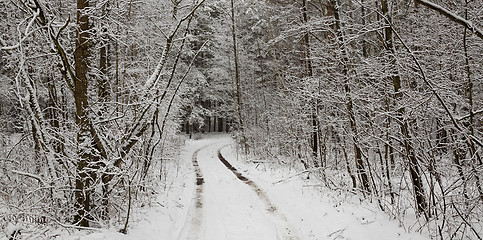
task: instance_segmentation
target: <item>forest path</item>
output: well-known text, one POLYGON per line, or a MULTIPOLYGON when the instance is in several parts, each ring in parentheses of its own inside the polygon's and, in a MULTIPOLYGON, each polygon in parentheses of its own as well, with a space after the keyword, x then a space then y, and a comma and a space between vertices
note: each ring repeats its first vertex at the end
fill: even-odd
MULTIPOLYGON (((133 209, 132 221, 127 235, 119 233, 117 228, 99 231, 86 235, 86 231, 79 232, 80 238, 67 234, 58 240, 109 240, 113 239, 124 240, 239 240, 359 240, 430 240, 427 236, 414 232, 419 227, 410 214, 405 216, 404 222, 400 220, 393 221, 391 216, 379 210, 377 203, 361 202, 362 196, 340 190, 334 190, 323 187, 320 179, 301 174, 303 165, 296 167, 250 156, 237 155, 237 150, 229 134, 208 134, 197 140, 187 140, 177 161, 167 161, 164 172, 169 175, 154 204, 133 209)), ((337 180, 337 175, 329 175, 332 179, 337 180)), ((0 240, 8 240, 3 238, 0 231, 0 240)))
POLYGON ((215 140, 207 146, 200 147, 193 153, 192 160, 196 175, 196 185, 192 201, 185 224, 178 238, 180 240, 189 240, 193 239, 202 240, 235 240, 239 239, 248 240, 292 240, 299 239, 291 229, 286 219, 269 199, 263 190, 258 187, 255 183, 236 171, 222 155, 219 150, 226 145, 226 140, 219 141, 215 140))

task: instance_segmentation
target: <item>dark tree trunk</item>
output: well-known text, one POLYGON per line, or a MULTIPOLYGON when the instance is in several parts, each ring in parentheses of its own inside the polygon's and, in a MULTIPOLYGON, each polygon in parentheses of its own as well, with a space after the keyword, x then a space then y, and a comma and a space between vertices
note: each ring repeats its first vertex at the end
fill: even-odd
POLYGON ((109 100, 110 95, 109 91, 108 70, 108 43, 104 42, 103 41, 103 45, 100 49, 100 61, 99 66, 101 74, 98 81, 98 95, 99 101, 103 102, 104 103, 109 100))
MULTIPOLYGON (((409 169, 416 201, 416 207, 418 212, 424 214, 428 218, 429 211, 428 210, 419 165, 417 158, 411 143, 411 138, 409 132, 408 120, 404 117, 405 113, 405 107, 400 107, 397 111, 397 119, 399 120, 401 133, 403 138, 403 143, 407 158, 409 162, 409 169)), ((396 68, 397 68, 396 60, 394 56, 393 35, 390 19, 390 15, 388 13, 388 5, 386 0, 381 0, 381 4, 382 12, 385 16, 385 26, 384 31, 385 39, 384 46, 389 57, 389 63, 391 67, 391 78, 393 85, 395 94, 394 97, 394 103, 396 104, 402 99, 401 84, 401 80, 396 68)))
POLYGON ((337 0, 330 0, 329 13, 332 13, 334 17, 334 21, 333 28, 336 34, 338 44, 342 51, 342 61, 343 65, 342 74, 344 77, 344 87, 346 98, 346 108, 352 133, 352 137, 354 149, 356 168, 361 181, 362 190, 369 192, 371 192, 370 184, 368 176, 366 171, 364 165, 362 157, 362 151, 359 146, 359 142, 357 137, 358 131, 353 107, 353 103, 351 95, 351 91, 349 81, 349 69, 347 65, 349 60, 346 53, 344 45, 344 37, 341 28, 340 23, 339 8, 337 0))
MULTIPOLYGON (((318 157, 319 139, 318 132, 319 134, 319 129, 317 115, 318 106, 317 101, 313 100, 312 106, 311 123, 312 128, 311 135, 311 143, 312 153, 315 159, 319 158, 318 157)), ((312 66, 309 34, 307 31, 304 35, 305 60, 304 58, 306 76, 310 78, 313 76, 313 71, 312 66)), ((307 0, 302 0, 302 15, 304 23, 308 23, 308 19, 307 0)), ((315 167, 318 167, 318 163, 316 159, 314 162, 315 167)))
POLYGON ((234 0, 231 0, 231 11, 232 43, 234 58, 235 75, 236 95, 237 108, 238 120, 238 127, 241 134, 241 139, 240 139, 242 147, 244 147, 245 152, 247 153, 249 152, 247 143, 245 135, 244 123, 242 117, 242 102, 240 77, 239 68, 238 56, 237 47, 237 39, 236 32, 235 17, 234 0))
POLYGON ((91 208, 90 197, 91 192, 90 187, 91 177, 92 171, 87 168, 93 157, 89 148, 92 144, 87 115, 88 103, 88 78, 87 80, 89 50, 88 43, 89 18, 85 12, 89 5, 89 0, 77 0, 77 17, 76 44, 76 49, 74 53, 75 66, 74 93, 74 97, 76 113, 76 123, 79 128, 77 135, 77 140, 79 145, 78 152, 79 158, 77 161, 75 188, 75 208, 78 210, 74 217, 75 224, 85 227, 89 226, 88 216, 91 208))

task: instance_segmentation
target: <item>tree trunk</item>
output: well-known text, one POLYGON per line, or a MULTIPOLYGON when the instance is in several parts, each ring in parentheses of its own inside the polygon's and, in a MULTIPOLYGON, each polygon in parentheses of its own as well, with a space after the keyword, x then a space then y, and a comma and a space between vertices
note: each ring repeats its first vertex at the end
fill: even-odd
POLYGON ((346 145, 342 144, 342 148, 344 156, 346 167, 347 170, 352 182, 353 189, 356 189, 357 187, 357 183, 356 178, 352 172, 348 159, 348 156, 346 151, 345 146, 346 145))
POLYGON ((239 130, 241 134, 241 140, 240 138, 241 143, 244 148, 245 152, 248 153, 248 148, 245 136, 244 129, 244 125, 242 117, 242 103, 241 88, 239 68, 237 48, 237 42, 235 18, 234 0, 231 0, 231 17, 232 37, 234 60, 235 74, 236 96, 237 105, 238 123, 239 130))
MULTIPOLYGON (((318 134, 319 130, 318 121, 317 117, 318 105, 316 100, 311 100, 314 101, 310 104, 312 105, 311 124, 312 128, 311 133, 311 143, 312 153, 315 159, 319 158, 318 157, 319 138, 318 134)), ((310 43, 309 32, 304 33, 304 39, 305 57, 304 61, 305 65, 305 72, 307 77, 311 78, 313 75, 311 56, 310 43)), ((307 4, 307 0, 302 0, 302 15, 304 23, 306 24, 308 23, 307 4)), ((318 163, 316 159, 314 162, 315 167, 318 167, 318 163)))
POLYGON ((345 50, 344 43, 344 39, 340 24, 339 8, 337 0, 330 0, 329 12, 333 13, 334 19, 335 21, 333 27, 337 38, 338 44, 341 49, 342 55, 342 61, 343 65, 342 74, 344 77, 344 87, 346 98, 346 108, 352 133, 353 144, 354 148, 355 159, 357 172, 360 177, 362 188, 363 191, 371 192, 369 180, 363 163, 362 156, 362 151, 359 146, 358 137, 357 139, 358 132, 353 107, 353 103, 351 95, 351 91, 349 83, 349 70, 347 65, 349 61, 345 50))
MULTIPOLYGON (((106 103, 108 102, 110 97, 108 76, 109 60, 108 51, 109 53, 109 43, 107 37, 107 30, 106 26, 101 26, 101 38, 100 42, 101 46, 99 52, 100 55, 99 66, 100 75, 97 82, 98 88, 98 102, 101 104, 100 109, 99 116, 104 117, 105 113, 107 109, 106 103)), ((109 207, 108 209, 109 201, 109 181, 107 176, 103 173, 101 176, 102 186, 102 201, 101 199, 102 209, 101 216, 104 220, 108 220, 109 207)), ((104 16, 106 13, 105 4, 102 10, 104 16)))
POLYGON ((75 207, 77 212, 74 218, 75 224, 85 227, 89 226, 88 216, 90 211, 90 195, 91 191, 90 186, 90 176, 92 172, 87 167, 92 160, 91 147, 92 143, 87 116, 88 102, 87 96, 88 86, 87 74, 88 70, 88 64, 87 60, 89 55, 88 37, 89 24, 89 20, 88 16, 85 12, 89 5, 89 0, 77 0, 77 17, 76 44, 76 49, 74 53, 75 69, 74 89, 75 87, 74 97, 76 112, 76 123, 79 128, 77 135, 79 159, 77 161, 75 195, 76 202, 75 207))
MULTIPOLYGON (((400 107, 397 111, 397 119, 399 120, 401 133, 403 138, 403 143, 407 158, 409 162, 409 169, 416 201, 416 207, 418 212, 424 214, 427 219, 429 216, 429 212, 427 208, 427 204, 418 161, 416 155, 412 146, 408 123, 407 119, 404 117, 405 113, 405 107, 400 107)), ((401 79, 396 69, 397 67, 396 60, 394 56, 395 53, 393 43, 392 30, 388 8, 388 4, 386 0, 381 0, 382 13, 385 17, 385 28, 384 26, 385 39, 384 46, 388 55, 391 68, 390 78, 392 81, 395 93, 394 98, 394 103, 397 104, 397 102, 401 100, 402 96, 401 87, 401 79)))
MULTIPOLYGON (((110 95, 109 90, 109 83, 108 79, 109 79, 108 73, 109 63, 109 58, 108 54, 109 50, 109 39, 107 35, 107 27, 101 21, 101 25, 100 29, 101 33, 100 38, 100 44, 99 55, 100 53, 99 66, 100 76, 98 79, 98 95, 99 101, 103 104, 101 109, 105 108, 105 102, 109 100, 110 95)), ((103 17, 107 15, 106 9, 108 2, 103 5, 102 9, 102 13, 103 17)))
MULTIPOLYGON (((393 152, 392 142, 390 136, 390 117, 386 117, 385 125, 386 131, 384 148, 385 152, 384 157, 385 161, 385 165, 387 182, 391 199, 391 204, 395 204, 395 196, 392 185, 392 181, 390 171, 394 165, 394 161, 393 152)), ((386 95, 385 103, 386 107, 386 111, 389 112, 389 99, 386 95)))
MULTIPOLYGON (((467 42, 467 28, 464 28, 463 43, 465 62, 465 67, 467 78, 467 83, 466 94, 468 99, 469 109, 469 124, 468 128, 470 131, 471 136, 475 136, 474 127, 474 115, 473 106, 474 108, 473 99, 473 84, 471 76, 471 71, 470 67, 468 51, 467 42)), ((483 188, 481 183, 480 176, 475 166, 475 164, 479 165, 480 170, 483 164, 481 158, 478 152, 475 147, 474 141, 470 137, 467 141, 470 150, 470 154, 476 158, 476 163, 472 160, 472 167, 475 172, 475 176, 477 188, 480 196, 480 200, 483 201, 483 188)), ((464 19, 467 20, 468 16, 468 0, 465 0, 465 15, 464 19)))
POLYGON ((103 46, 101 46, 100 51, 100 61, 99 65, 101 74, 98 81, 98 95, 99 101, 104 103, 108 100, 110 95, 109 91, 108 70, 108 44, 107 42, 103 42, 103 46))

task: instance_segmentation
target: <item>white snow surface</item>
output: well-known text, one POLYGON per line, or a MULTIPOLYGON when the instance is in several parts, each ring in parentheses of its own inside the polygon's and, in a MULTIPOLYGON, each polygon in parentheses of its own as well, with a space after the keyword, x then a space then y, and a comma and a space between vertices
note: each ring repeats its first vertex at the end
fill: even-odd
POLYGON ((186 145, 180 157, 181 161, 177 176, 166 190, 160 189, 157 203, 140 209, 134 209, 133 217, 127 235, 118 233, 119 228, 88 233, 75 231, 68 234, 63 233, 53 239, 100 240, 114 239, 125 240, 238 240, 323 240, 327 239, 378 240, 402 239, 407 240, 425 240, 429 238, 417 233, 409 233, 394 220, 377 208, 377 204, 361 202, 358 198, 351 199, 339 192, 325 188, 317 187, 317 180, 307 180, 305 175, 288 178, 298 172, 285 166, 276 166, 251 162, 236 154, 230 135, 208 135, 200 140, 187 140, 186 145), (244 176, 250 179, 261 191, 256 194, 256 187, 250 186, 236 177, 219 159, 217 154, 220 149, 223 156, 244 176), (201 186, 196 184, 195 169, 192 164, 193 158, 197 160, 204 182, 201 186))

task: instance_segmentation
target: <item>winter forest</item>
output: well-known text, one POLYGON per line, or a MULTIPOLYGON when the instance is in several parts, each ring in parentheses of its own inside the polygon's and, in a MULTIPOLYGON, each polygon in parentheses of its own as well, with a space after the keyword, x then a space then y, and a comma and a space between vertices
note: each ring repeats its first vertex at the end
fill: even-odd
POLYGON ((305 239, 379 239, 372 234, 383 230, 396 236, 396 229, 402 229, 398 239, 483 239, 483 1, 477 0, 66 0, 0 0, 0 207, 0 239, 305 239), (222 189, 220 205, 238 202, 227 193, 240 194, 246 188, 260 203, 244 202, 260 208, 260 218, 272 219, 277 237, 269 234, 248 237, 247 233, 232 234, 229 230, 259 219, 251 215, 239 223, 217 223, 220 217, 213 217, 212 194, 222 189), (343 227, 326 227, 336 219, 343 219, 343 227), (135 234, 162 229, 145 238, 135 234), (227 181, 236 181, 241 187, 224 187, 227 181), (150 228, 145 219, 162 219, 150 228), (352 218, 339 215, 353 208, 352 218), (358 226, 349 223, 356 216, 358 226), (370 213, 379 216, 368 220, 370 213))

